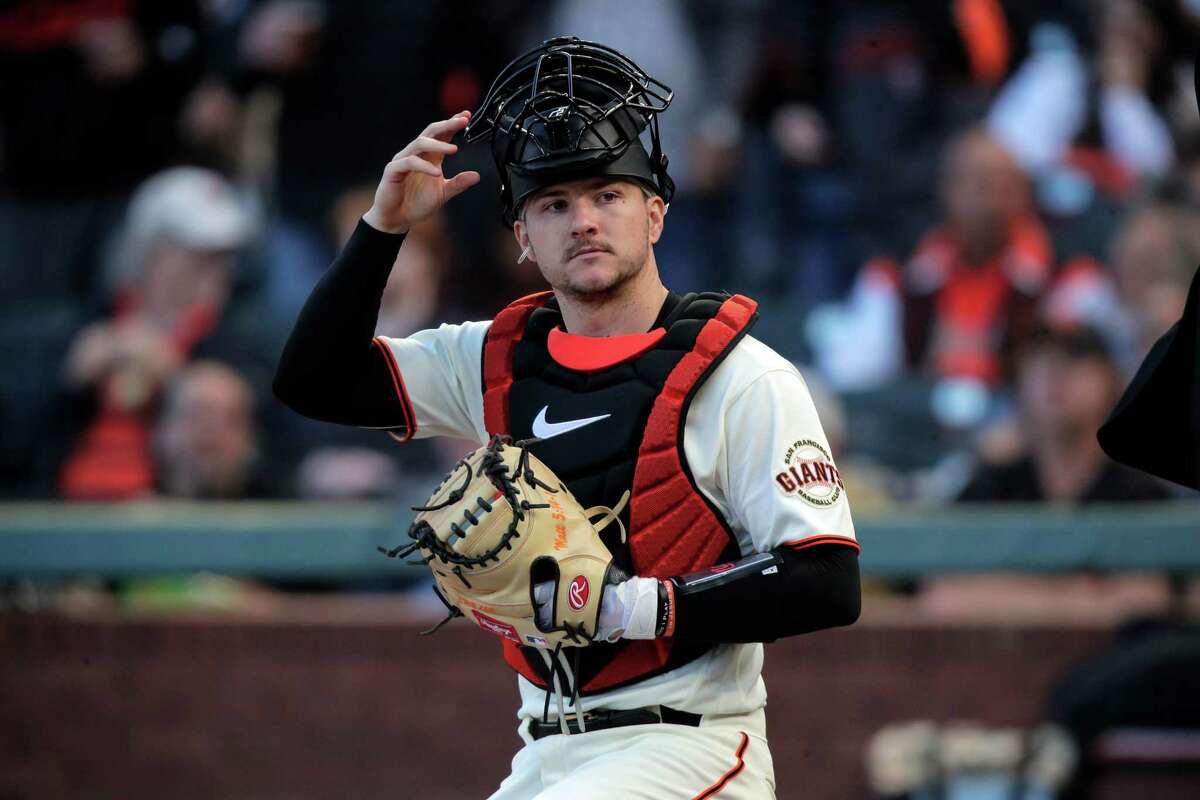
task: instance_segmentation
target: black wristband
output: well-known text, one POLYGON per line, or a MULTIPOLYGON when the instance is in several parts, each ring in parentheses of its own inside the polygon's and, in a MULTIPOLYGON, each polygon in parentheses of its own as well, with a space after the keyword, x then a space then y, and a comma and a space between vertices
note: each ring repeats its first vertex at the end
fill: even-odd
POLYGON ((656 637, 661 637, 665 633, 670 615, 670 595, 664 581, 660 580, 657 587, 658 595, 658 602, 657 619, 655 631, 656 637))

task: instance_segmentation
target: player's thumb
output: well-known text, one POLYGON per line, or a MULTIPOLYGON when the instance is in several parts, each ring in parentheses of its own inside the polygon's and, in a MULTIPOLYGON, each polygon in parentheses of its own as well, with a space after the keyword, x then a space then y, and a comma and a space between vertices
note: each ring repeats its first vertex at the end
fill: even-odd
POLYGON ((445 182, 445 199, 448 200, 456 196, 480 181, 480 174, 475 171, 463 171, 445 182))

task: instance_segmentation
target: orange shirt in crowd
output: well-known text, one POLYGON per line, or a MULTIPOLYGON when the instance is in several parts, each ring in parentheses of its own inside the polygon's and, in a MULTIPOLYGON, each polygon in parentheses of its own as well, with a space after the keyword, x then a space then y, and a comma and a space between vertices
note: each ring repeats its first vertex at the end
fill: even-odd
POLYGON ((968 265, 953 232, 941 226, 927 233, 904 268, 880 258, 868 264, 868 269, 889 275, 904 299, 904 332, 909 364, 924 368, 943 378, 972 378, 994 386, 1004 381, 1007 370, 1006 358, 1014 343, 1031 330, 1035 322, 1037 303, 1052 279, 1053 251, 1048 233, 1038 220, 1030 215, 1013 223, 1008 243, 997 257, 984 264, 968 265))

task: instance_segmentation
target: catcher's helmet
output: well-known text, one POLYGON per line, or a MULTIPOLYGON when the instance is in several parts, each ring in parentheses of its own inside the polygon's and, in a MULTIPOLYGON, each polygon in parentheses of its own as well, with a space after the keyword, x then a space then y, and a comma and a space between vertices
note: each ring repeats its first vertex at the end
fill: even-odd
POLYGON ((656 115, 667 109, 673 97, 670 88, 646 74, 637 64, 610 47, 572 37, 560 37, 548 40, 510 63, 497 77, 465 131, 467 143, 490 136, 493 157, 501 179, 502 221, 511 227, 525 198, 541 188, 568 180, 599 175, 622 177, 638 181, 670 203, 675 184, 667 174, 668 158, 661 151, 656 115), (648 154, 639 135, 648 128, 651 150, 648 154))

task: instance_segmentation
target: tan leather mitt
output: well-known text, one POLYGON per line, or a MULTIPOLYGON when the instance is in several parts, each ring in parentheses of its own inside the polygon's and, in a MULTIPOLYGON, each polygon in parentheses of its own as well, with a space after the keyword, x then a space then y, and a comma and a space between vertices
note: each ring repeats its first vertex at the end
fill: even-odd
POLYGON ((612 556, 598 533, 616 519, 629 495, 625 494, 615 509, 596 507, 584 509, 551 470, 522 446, 512 444, 508 437, 494 437, 489 444, 474 451, 459 461, 418 512, 407 534, 414 541, 383 553, 400 558, 419 551, 434 574, 437 592, 450 609, 449 619, 464 615, 486 631, 521 645, 547 649, 588 645, 595 636, 604 588, 627 578, 612 562, 612 556), (533 585, 553 580, 553 614, 540 625, 535 610, 533 585))

